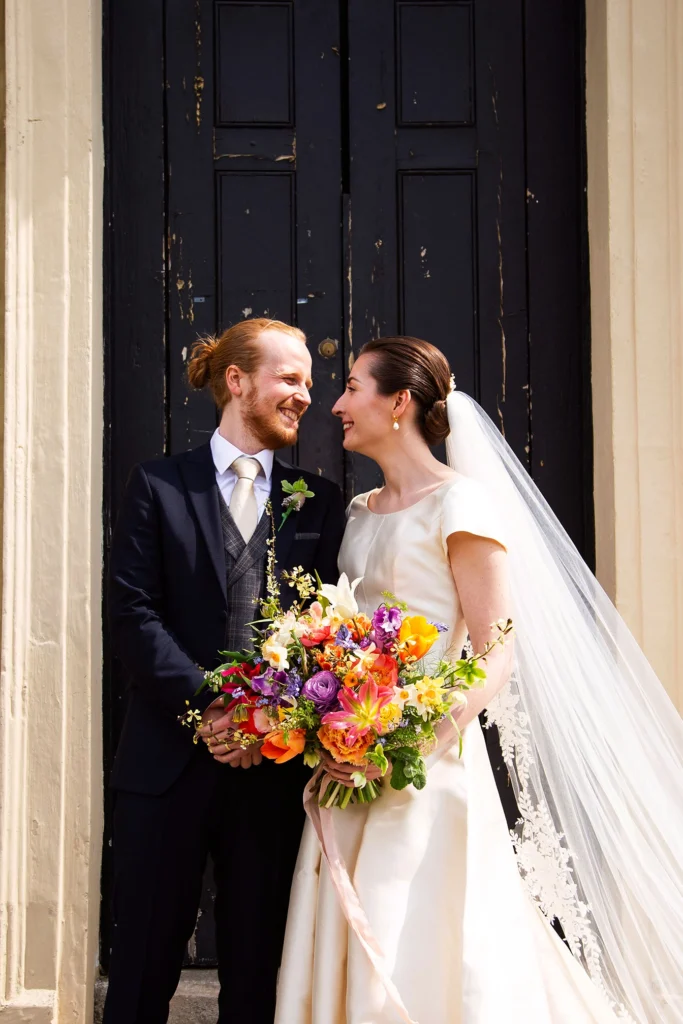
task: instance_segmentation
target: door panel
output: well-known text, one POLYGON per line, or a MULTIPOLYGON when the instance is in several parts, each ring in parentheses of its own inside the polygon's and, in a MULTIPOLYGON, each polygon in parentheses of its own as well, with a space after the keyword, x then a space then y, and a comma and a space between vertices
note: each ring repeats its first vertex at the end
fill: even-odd
MULTIPOLYGON (((348 343, 353 353, 374 336, 405 333, 427 338, 443 350, 452 365, 458 386, 479 399, 503 430, 520 458, 527 462, 529 425, 524 107, 523 8, 522 0, 461 2, 410 2, 349 0, 350 112, 353 310, 348 343)), ((380 472, 365 459, 350 458, 349 485, 356 492, 378 485, 380 472)))
POLYGON ((264 316, 296 323, 311 337, 315 385, 312 404, 295 458, 309 468, 341 480, 344 466, 336 425, 328 414, 342 378, 341 100, 338 45, 339 15, 336 4, 305 0, 257 3, 201 1, 197 7, 167 4, 168 188, 170 253, 168 358, 171 367, 169 452, 200 444, 216 426, 214 410, 205 395, 190 394, 184 379, 186 357, 199 334, 212 334, 248 316, 264 316), (333 343, 325 347, 323 356, 317 346, 326 338, 333 343))

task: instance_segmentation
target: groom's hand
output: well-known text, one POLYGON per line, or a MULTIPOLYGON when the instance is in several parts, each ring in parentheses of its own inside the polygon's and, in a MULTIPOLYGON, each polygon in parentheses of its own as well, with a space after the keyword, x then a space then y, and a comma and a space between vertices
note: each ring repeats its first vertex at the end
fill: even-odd
POLYGON ((245 769, 260 764, 262 760, 261 747, 261 742, 253 743, 245 749, 225 741, 216 745, 214 749, 209 748, 215 760, 222 764, 228 764, 234 768, 240 767, 245 769))
POLYGON ((248 768, 260 764, 263 758, 260 751, 261 743, 252 744, 246 749, 231 739, 234 727, 231 711, 226 713, 223 705, 222 698, 218 698, 205 711, 202 716, 203 726, 197 730, 198 734, 205 743, 210 754, 221 764, 228 764, 232 767, 248 768))
POLYGON ((219 697, 207 707, 202 716, 202 727, 197 730, 200 737, 205 741, 209 738, 219 736, 233 729, 232 712, 226 712, 223 702, 223 698, 219 697))

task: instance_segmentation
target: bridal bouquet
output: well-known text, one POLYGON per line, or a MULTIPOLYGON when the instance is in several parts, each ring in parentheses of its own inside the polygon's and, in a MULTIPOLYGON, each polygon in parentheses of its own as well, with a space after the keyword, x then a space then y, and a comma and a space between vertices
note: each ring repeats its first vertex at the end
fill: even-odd
MULTIPOLYGON (((466 691, 485 684, 486 674, 479 664, 496 644, 505 642, 513 623, 496 624, 497 634, 481 654, 451 662, 443 659, 426 672, 422 661, 446 627, 409 613, 406 605, 388 593, 371 618, 360 612, 354 595, 360 579, 351 583, 343 574, 337 585, 323 584, 297 569, 282 576, 287 584, 297 590, 299 600, 289 611, 282 611, 278 587, 269 575, 268 597, 262 606, 264 619, 254 625, 256 636, 253 652, 223 652, 227 662, 205 675, 204 685, 220 695, 234 725, 232 739, 244 747, 262 741, 261 754, 281 764, 300 754, 310 768, 320 765, 324 751, 335 762, 355 768, 346 786, 321 771, 316 781, 319 802, 327 807, 370 802, 380 794, 383 781, 367 779, 365 769, 374 764, 384 776, 391 766, 390 785, 398 791, 410 784, 422 790, 427 780, 425 758, 436 745, 435 725, 447 718, 454 722, 452 710, 467 703, 466 691)), ((190 726, 202 724, 199 712, 189 710, 182 720, 190 726)))

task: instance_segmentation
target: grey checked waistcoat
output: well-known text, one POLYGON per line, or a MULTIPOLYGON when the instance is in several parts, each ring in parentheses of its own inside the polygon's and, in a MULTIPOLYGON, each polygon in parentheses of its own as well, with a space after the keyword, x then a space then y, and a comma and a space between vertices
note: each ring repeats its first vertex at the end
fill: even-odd
POLYGON ((267 552, 267 542, 271 528, 271 520, 267 512, 263 514, 250 541, 246 544, 233 519, 228 507, 219 490, 219 499, 225 554, 228 613, 225 642, 225 650, 236 651, 253 649, 254 630, 248 624, 260 618, 259 603, 265 592, 265 575, 267 552))

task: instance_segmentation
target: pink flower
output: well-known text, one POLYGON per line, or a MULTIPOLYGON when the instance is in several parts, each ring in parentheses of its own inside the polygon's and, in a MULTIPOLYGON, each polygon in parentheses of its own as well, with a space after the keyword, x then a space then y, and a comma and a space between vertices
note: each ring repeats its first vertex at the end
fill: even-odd
POLYGON ((373 679, 364 682, 358 692, 346 687, 341 690, 338 698, 343 710, 329 713, 322 718, 322 723, 335 729, 347 730, 346 743, 351 746, 372 730, 379 731, 381 726, 380 711, 393 700, 393 687, 378 686, 373 679))

